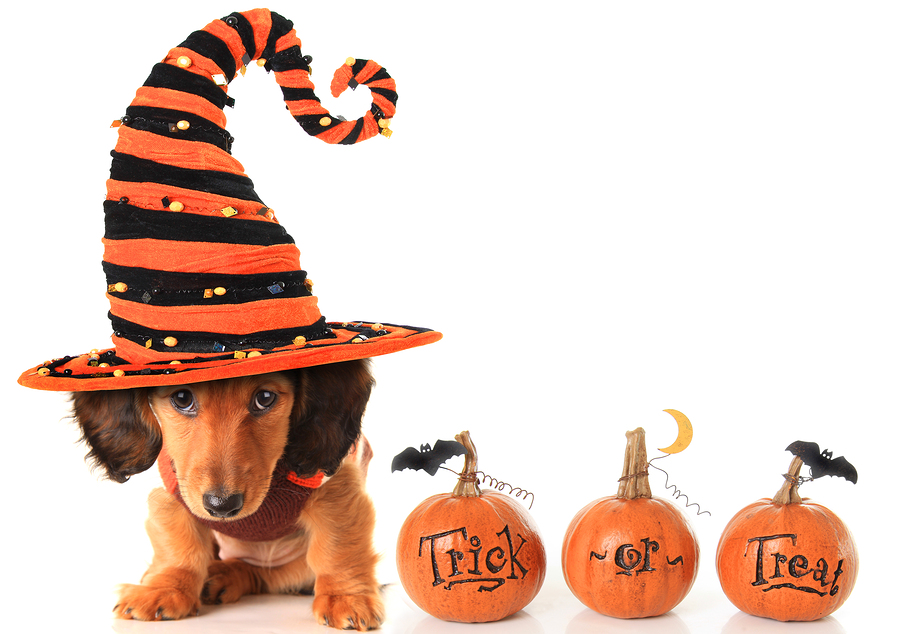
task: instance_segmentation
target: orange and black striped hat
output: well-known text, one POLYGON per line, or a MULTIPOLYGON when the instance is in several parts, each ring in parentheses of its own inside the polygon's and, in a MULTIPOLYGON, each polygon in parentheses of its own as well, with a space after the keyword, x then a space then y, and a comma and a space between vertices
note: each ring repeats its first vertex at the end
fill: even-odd
POLYGON ((442 334, 428 329, 369 322, 325 322, 306 274, 300 267, 298 247, 259 196, 230 149, 233 139, 225 128, 224 106, 234 105, 227 93, 228 85, 252 60, 274 74, 290 113, 307 133, 332 144, 353 144, 380 134, 388 136, 397 98, 394 79, 376 62, 350 58, 335 74, 330 88, 335 96, 362 83, 370 89, 373 99, 371 110, 355 121, 346 121, 322 108, 309 77, 311 58, 303 54, 291 21, 266 9, 255 9, 217 19, 176 47, 153 70, 122 117, 114 123, 118 130, 105 203, 104 261, 114 348, 48 361, 23 373, 18 381, 29 388, 63 391, 83 391, 192 383, 377 356, 438 341, 442 334))

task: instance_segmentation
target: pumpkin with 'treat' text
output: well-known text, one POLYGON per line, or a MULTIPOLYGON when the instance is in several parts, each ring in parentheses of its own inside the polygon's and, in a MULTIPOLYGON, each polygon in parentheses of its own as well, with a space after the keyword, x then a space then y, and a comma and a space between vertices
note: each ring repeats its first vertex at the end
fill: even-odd
POLYGON ((812 621, 831 614, 845 602, 854 586, 858 568, 858 554, 852 535, 842 520, 828 508, 800 496, 797 490, 802 459, 794 457, 783 485, 773 498, 763 498, 741 509, 726 526, 719 540, 716 557, 716 568, 721 587, 731 602, 742 611, 752 615, 784 621, 812 621))

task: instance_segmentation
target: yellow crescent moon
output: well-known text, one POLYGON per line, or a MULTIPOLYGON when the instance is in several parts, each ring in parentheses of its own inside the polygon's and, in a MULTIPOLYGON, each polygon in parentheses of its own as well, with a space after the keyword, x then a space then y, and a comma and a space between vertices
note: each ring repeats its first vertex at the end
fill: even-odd
POLYGON ((673 443, 668 447, 658 449, 661 451, 669 454, 678 453, 682 451, 688 447, 692 440, 693 434, 692 426, 688 418, 682 413, 673 409, 666 409, 665 412, 669 414, 674 418, 678 425, 679 430, 678 435, 673 443))

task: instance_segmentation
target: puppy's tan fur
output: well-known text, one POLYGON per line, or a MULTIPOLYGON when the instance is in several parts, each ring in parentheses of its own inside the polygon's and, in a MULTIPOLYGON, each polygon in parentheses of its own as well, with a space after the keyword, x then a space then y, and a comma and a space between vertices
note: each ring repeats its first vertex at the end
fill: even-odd
POLYGON ((373 383, 366 361, 354 361, 294 371, 180 386, 122 391, 74 393, 75 416, 91 449, 89 456, 115 480, 122 481, 152 465, 163 443, 176 473, 180 493, 188 509, 163 487, 150 494, 147 529, 154 551, 153 561, 138 585, 123 585, 114 611, 117 617, 145 620, 176 619, 198 613, 200 603, 235 602, 244 594, 314 591, 313 612, 318 622, 342 629, 374 629, 383 621, 384 611, 374 570, 377 558, 372 545, 375 512, 363 485, 370 452, 360 433, 361 418, 373 383), (243 507, 233 518, 216 520, 224 523, 247 517, 259 508, 270 487, 274 467, 285 456, 300 476, 310 476, 320 469, 332 477, 312 492, 296 523, 296 532, 273 542, 238 543, 224 539, 194 516, 211 519, 203 504, 203 494, 214 490, 219 495, 243 494, 243 507), (220 542, 264 559, 267 553, 279 553, 279 566, 253 565, 241 559, 218 559, 220 542), (266 404, 274 393, 274 402, 266 408, 255 407, 261 393, 266 404), (190 393, 192 410, 178 408, 190 393))

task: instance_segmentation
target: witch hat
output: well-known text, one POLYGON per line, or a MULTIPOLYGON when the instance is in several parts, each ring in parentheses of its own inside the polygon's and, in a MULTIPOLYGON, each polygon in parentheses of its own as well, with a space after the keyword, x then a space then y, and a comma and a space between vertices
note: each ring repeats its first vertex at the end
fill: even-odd
POLYGON ((362 83, 370 89, 373 99, 371 110, 355 121, 346 121, 322 108, 309 77, 311 58, 303 54, 291 21, 266 9, 255 9, 217 19, 176 47, 153 70, 120 120, 105 202, 104 266, 114 348, 51 360, 24 372, 18 382, 27 387, 60 391, 85 391, 181 384, 250 375, 377 356, 438 341, 442 334, 429 329, 370 322, 325 322, 310 282, 299 263, 299 249, 257 193, 230 150, 233 139, 225 128, 224 106, 234 105, 226 87, 252 60, 274 74, 290 113, 307 133, 332 144, 353 144, 380 134, 388 136, 397 98, 395 81, 374 61, 350 58, 335 74, 330 88, 335 96, 362 83))

